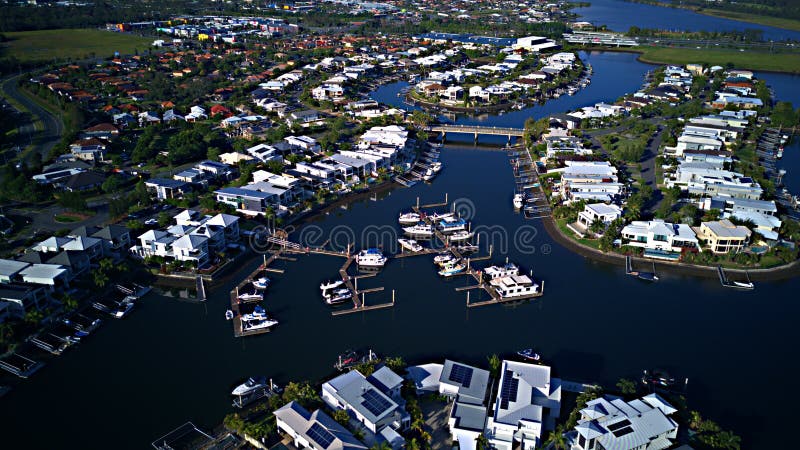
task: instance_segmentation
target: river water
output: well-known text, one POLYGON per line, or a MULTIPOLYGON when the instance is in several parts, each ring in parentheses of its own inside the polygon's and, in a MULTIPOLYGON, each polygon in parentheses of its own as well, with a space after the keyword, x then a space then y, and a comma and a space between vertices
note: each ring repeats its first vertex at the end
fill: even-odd
POLYGON ((645 4, 633 3, 622 0, 592 0, 590 7, 578 8, 573 10, 583 20, 590 22, 595 25, 607 25, 610 30, 626 32, 633 26, 641 28, 683 31, 741 31, 753 29, 763 30, 762 39, 775 41, 794 40, 800 40, 800 31, 789 30, 735 20, 704 15, 685 9, 663 7, 645 4))
MULTIPOLYGON (((275 274, 264 306, 282 322, 271 334, 245 339, 233 338, 230 322, 224 320, 229 290, 259 264, 255 259, 210 295, 206 305, 190 304, 152 294, 145 297, 128 319, 108 322, 84 343, 47 366, 0 401, 0 418, 7 448, 142 448, 167 431, 189 419, 201 426, 213 426, 231 409, 228 395, 233 385, 253 374, 264 374, 281 383, 291 380, 319 380, 328 375, 337 354, 348 348, 369 347, 381 354, 399 355, 412 362, 439 361, 445 356, 483 365, 489 353, 506 353, 534 345, 561 378, 612 385, 620 377, 636 377, 642 369, 658 366, 688 380, 689 405, 744 436, 745 448, 778 448, 784 441, 781 425, 800 398, 793 386, 797 362, 787 352, 800 337, 796 324, 800 303, 790 300, 788 292, 800 290, 798 279, 760 284, 754 292, 740 292, 721 288, 717 281, 662 273, 658 284, 645 284, 625 275, 621 267, 590 261, 554 243, 536 221, 525 221, 510 207, 514 185, 507 155, 501 151, 453 145, 441 152, 444 168, 433 184, 395 189, 336 210, 294 231, 292 238, 307 244, 319 244, 330 238, 333 245, 393 245, 397 214, 416 202, 441 202, 446 192, 482 234, 482 246, 495 245, 494 264, 509 258, 545 281, 545 297, 514 307, 491 306, 467 310, 465 294, 453 291, 468 282, 462 278, 444 282, 435 273, 429 256, 392 260, 378 277, 360 280, 361 288, 385 286, 385 292, 367 295, 367 304, 388 301, 394 289, 397 303, 395 308, 333 318, 319 296, 318 283, 335 277, 343 259, 329 256, 299 256, 296 262, 280 261, 285 274, 275 274), (755 395, 745 394, 762 380, 770 381, 755 395)), ((650 66, 635 62, 635 54, 591 54, 596 76, 591 87, 572 97, 555 100, 568 106, 612 99, 637 89, 650 66)), ((492 124, 522 126, 505 115, 492 124)), ((529 112, 537 117, 555 107, 550 105, 529 112)))

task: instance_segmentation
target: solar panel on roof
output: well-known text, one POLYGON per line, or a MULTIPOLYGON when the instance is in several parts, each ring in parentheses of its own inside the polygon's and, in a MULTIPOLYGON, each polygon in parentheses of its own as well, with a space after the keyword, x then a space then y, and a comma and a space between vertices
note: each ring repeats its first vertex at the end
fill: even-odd
POLYGON ((632 425, 631 424, 631 423, 628 419, 624 419, 620 421, 606 426, 607 429, 613 432, 621 428, 632 425))
POLYGON ((633 428, 631 426, 627 426, 622 428, 615 431, 612 431, 612 433, 616 438, 622 437, 633 432, 633 428))
POLYGON ((326 448, 335 440, 335 436, 322 426, 318 423, 314 423, 308 431, 307 434, 313 441, 323 448, 326 448))
POLYGON ((471 383, 471 379, 473 374, 473 369, 469 367, 461 366, 463 365, 454 364, 451 369, 449 380, 461 384, 464 388, 469 388, 471 383))
POLYGON ((362 405, 366 408, 373 414, 376 416, 380 415, 388 409, 391 405, 385 398, 381 397, 379 393, 372 389, 368 389, 362 396, 363 398, 362 405))
POLYGON ((509 402, 516 401, 518 393, 519 379, 513 377, 513 372, 507 370, 504 375, 500 393, 500 400, 501 398, 500 407, 502 409, 508 409, 509 402))

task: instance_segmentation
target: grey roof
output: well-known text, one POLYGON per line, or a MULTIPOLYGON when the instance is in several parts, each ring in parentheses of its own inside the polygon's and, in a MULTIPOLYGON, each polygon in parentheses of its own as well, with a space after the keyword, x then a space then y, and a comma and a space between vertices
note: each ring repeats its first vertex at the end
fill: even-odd
POLYGON ((81 226, 76 228, 69 233, 73 236, 78 236, 87 237, 92 235, 100 230, 100 228, 95 226, 81 226))
POLYGON ((316 445, 327 450, 366 449, 368 448, 347 430, 323 412, 319 410, 311 413, 301 406, 299 403, 293 401, 273 412, 277 419, 284 423, 298 434, 304 437, 308 441, 317 443, 308 432, 315 425, 322 428, 333 436, 333 440, 326 446, 316 445))
POLYGON ((330 380, 326 383, 332 387, 343 402, 347 404, 354 410, 371 422, 376 423, 393 413, 398 409, 398 405, 389 397, 384 394, 360 373, 356 369, 330 380), (369 391, 372 391, 388 405, 386 409, 378 413, 374 413, 364 405, 365 397, 369 391))
POLYGON ((245 189, 233 187, 229 187, 227 188, 223 188, 215 191, 216 194, 230 195, 244 197, 248 198, 265 199, 270 199, 276 194, 272 193, 268 193, 257 190, 245 189))
POLYGON ((385 393, 389 390, 396 388, 402 385, 403 379, 389 368, 385 366, 383 366, 368 377, 369 381, 383 392, 385 393))
POLYGON ((46 260, 43 253, 36 251, 28 251, 16 260, 34 264, 44 263, 46 260))
POLYGON ((72 189, 82 188, 84 187, 98 185, 104 182, 106 177, 103 175, 93 171, 86 171, 71 176, 64 184, 65 187, 72 189))
POLYGON ((75 267, 84 264, 88 261, 88 255, 84 251, 66 250, 55 255, 46 262, 49 264, 55 264, 70 267, 75 267))
POLYGON ((187 186, 185 182, 173 179, 157 178, 152 178, 144 182, 148 185, 153 185, 166 188, 177 189, 187 186))
POLYGON ((440 383, 454 385, 458 387, 458 394, 460 401, 475 404, 483 404, 487 391, 490 375, 488 371, 449 360, 445 360, 439 380, 440 383), (470 382, 468 386, 450 379, 454 366, 462 366, 472 370, 472 374, 470 382))
POLYGON ((34 264, 20 271, 24 281, 35 282, 38 280, 49 280, 57 278, 66 273, 67 269, 60 265, 46 264, 34 264))
POLYGON ((124 226, 112 224, 104 227, 97 231, 91 235, 93 237, 107 240, 111 240, 125 235, 129 235, 129 229, 124 226))
POLYGON ((677 429, 677 424, 668 416, 676 410, 662 398, 654 394, 631 402, 626 402, 617 397, 607 396, 590 401, 581 412, 585 416, 587 411, 598 411, 597 405, 602 405, 602 410, 608 411, 607 415, 588 420, 581 420, 575 429, 580 434, 587 438, 597 437, 597 441, 607 450, 629 450, 639 448, 645 445, 653 449, 665 448, 671 444, 665 436, 677 429))
POLYGON ((6 259, 0 259, 0 277, 11 277, 17 274, 26 267, 31 265, 27 262, 18 261, 6 259))
POLYGON ((486 407, 457 401, 453 405, 451 412, 451 417, 455 419, 455 428, 477 431, 483 431, 486 423, 487 411, 486 407))

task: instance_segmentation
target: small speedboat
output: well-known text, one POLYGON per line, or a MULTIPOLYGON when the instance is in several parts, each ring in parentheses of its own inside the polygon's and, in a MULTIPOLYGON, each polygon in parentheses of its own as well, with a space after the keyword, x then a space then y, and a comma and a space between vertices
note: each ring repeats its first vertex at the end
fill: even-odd
POLYGON ((431 220, 435 222, 440 220, 451 219, 455 217, 454 213, 450 212, 440 213, 436 212, 434 213, 428 215, 428 216, 431 220))
POLYGON ((243 293, 238 296, 239 299, 243 301, 262 301, 263 299, 263 294, 254 291, 250 293, 243 293))
POLYGON ((261 376, 257 376, 248 378, 245 382, 239 385, 232 391, 231 395, 238 396, 244 396, 252 394, 260 389, 267 388, 268 386, 266 377, 261 376))
POLYGON ((259 320, 252 320, 248 321, 242 320, 242 331, 253 331, 263 329, 268 329, 278 324, 277 320, 269 319, 263 319, 259 320))
POLYGON ((334 290, 331 294, 325 296, 325 300, 327 304, 332 305, 342 303, 353 298, 353 294, 351 290, 344 288, 346 289, 338 289, 334 290))
POLYGON ((517 352, 517 355, 527 360, 535 361, 539 361, 542 357, 531 348, 526 348, 528 349, 524 349, 517 352))
POLYGON ((451 263, 456 261, 456 257, 454 256, 450 253, 443 253, 434 257, 434 263, 439 265, 442 266, 446 264, 451 263))
POLYGON ((514 195, 513 201, 513 205, 515 209, 521 209, 523 205, 524 202, 523 195, 518 193, 514 195))
POLYGON ((472 238, 474 233, 463 230, 462 231, 458 231, 450 235, 449 238, 452 241, 468 240, 468 239, 472 238))
POLYGON ((436 172, 429 168, 426 171, 422 178, 423 178, 424 181, 429 181, 433 179, 435 177, 436 173, 436 172))
POLYGON ((234 314, 232 310, 228 309, 227 311, 226 309, 225 316, 226 320, 231 320, 234 318, 234 314))
POLYGON ((745 289, 754 289, 755 286, 754 283, 750 282, 733 281, 733 285, 738 288, 745 289))
POLYGON ((258 289, 262 290, 267 288, 268 287, 270 283, 270 279, 266 277, 262 277, 258 279, 253 281, 252 283, 255 288, 258 289))
POLYGON ((430 168, 434 173, 438 173, 441 169, 442 167, 442 163, 438 161, 434 161, 436 162, 431 163, 430 168))
POLYGON ((398 221, 402 225, 412 225, 417 224, 420 220, 420 215, 411 211, 410 213, 405 213, 400 215, 398 221))
POLYGON ((675 379, 665 371, 657 370, 647 371, 649 370, 643 370, 642 383, 647 386, 664 387, 666 388, 671 387, 675 384, 675 379))
POLYGON ((411 239, 407 239, 399 238, 398 242, 402 248, 408 250, 412 252, 418 252, 423 250, 423 247, 415 240, 411 239))
POLYGON ((324 291, 328 291, 332 289, 338 288, 344 284, 344 280, 334 280, 332 281, 327 281, 320 284, 320 290, 324 292, 324 291))
POLYGON ((445 265, 438 273, 439 275, 444 277, 448 277, 456 275, 464 271, 467 267, 462 263, 458 263, 454 264, 445 265))

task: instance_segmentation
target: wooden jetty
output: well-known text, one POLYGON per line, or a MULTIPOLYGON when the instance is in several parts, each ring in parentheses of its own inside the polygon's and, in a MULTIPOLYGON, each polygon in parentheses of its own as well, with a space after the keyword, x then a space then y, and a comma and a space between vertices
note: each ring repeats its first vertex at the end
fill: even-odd
POLYGON ((754 283, 750 280, 749 275, 746 270, 744 273, 746 281, 733 281, 728 278, 727 274, 722 266, 718 264, 717 271, 720 282, 722 286, 727 287, 739 289, 750 290, 754 289, 755 287, 754 283))
POLYGON ((652 262, 652 272, 640 271, 633 269, 632 258, 628 255, 626 258, 626 275, 634 276, 642 280, 649 281, 656 281, 659 279, 656 272, 655 268, 655 264, 656 263, 652 262))
POLYGON ((366 305, 366 294, 384 291, 384 287, 379 287, 361 290, 359 291, 357 285, 360 278, 376 277, 377 273, 364 274, 351 276, 348 271, 349 268, 355 260, 355 256, 350 254, 350 247, 348 244, 347 259, 340 269, 339 274, 348 290, 353 293, 353 308, 337 310, 332 312, 332 316, 338 316, 361 312, 383 309, 395 306, 395 295, 393 290, 391 303, 385 303, 373 305, 366 305))
POLYGON ((292 258, 282 257, 283 247, 274 252, 268 257, 264 254, 264 261, 261 265, 230 292, 230 310, 234 313, 232 318, 234 333, 234 337, 243 337, 267 333, 271 330, 268 328, 252 330, 243 330, 241 315, 241 304, 245 302, 238 298, 240 289, 247 284, 251 283, 261 272, 266 271, 276 272, 280 270, 280 273, 284 272, 279 269, 274 269, 270 270, 270 265, 277 260, 281 259, 288 260, 295 260, 292 258))

